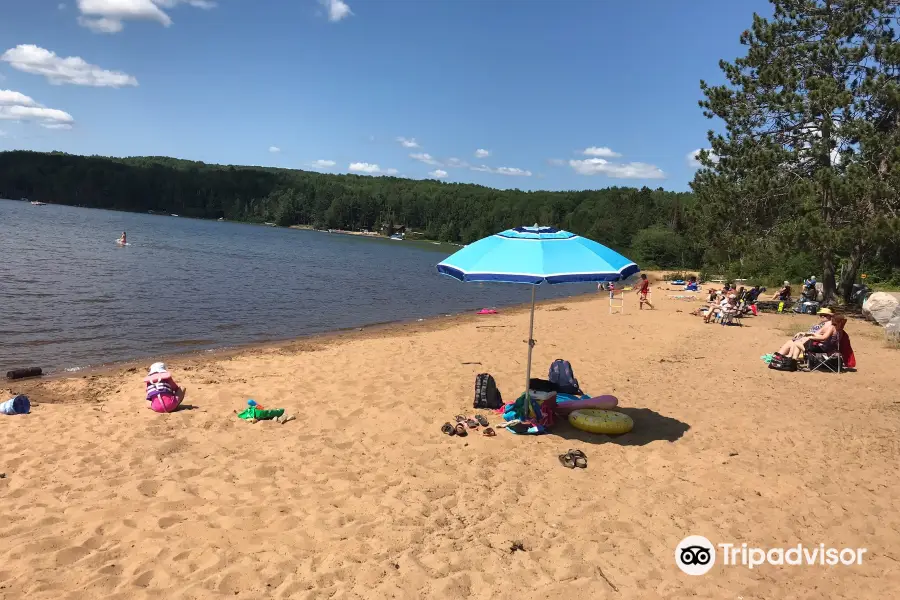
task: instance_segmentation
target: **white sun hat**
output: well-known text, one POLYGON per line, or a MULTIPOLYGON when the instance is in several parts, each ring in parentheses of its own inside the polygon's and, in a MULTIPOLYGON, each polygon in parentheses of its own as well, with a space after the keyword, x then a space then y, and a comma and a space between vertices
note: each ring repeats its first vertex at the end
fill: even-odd
POLYGON ((162 362, 156 362, 151 365, 149 369, 148 375, 151 375, 159 373, 167 372, 166 365, 162 362))

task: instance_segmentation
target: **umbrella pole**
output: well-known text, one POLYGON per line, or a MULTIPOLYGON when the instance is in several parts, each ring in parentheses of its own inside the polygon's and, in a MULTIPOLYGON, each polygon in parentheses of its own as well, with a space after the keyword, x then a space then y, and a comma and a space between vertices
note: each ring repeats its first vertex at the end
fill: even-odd
POLYGON ((526 416, 527 414, 528 401, 529 399, 530 377, 532 357, 532 352, 534 344, 533 335, 535 304, 536 285, 532 285, 532 295, 530 321, 528 343, 528 355, 526 373, 526 384, 525 388, 526 404, 526 416))

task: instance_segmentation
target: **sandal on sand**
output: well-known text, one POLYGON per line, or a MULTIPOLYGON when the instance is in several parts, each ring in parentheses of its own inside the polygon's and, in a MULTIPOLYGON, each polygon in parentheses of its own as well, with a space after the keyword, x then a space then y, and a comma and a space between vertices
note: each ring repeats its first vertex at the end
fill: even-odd
POLYGON ((532 426, 528 423, 518 422, 507 426, 508 430, 515 432, 517 434, 524 434, 528 432, 532 426))
POLYGON ((453 425, 452 425, 448 422, 441 427, 442 434, 443 433, 449 435, 455 435, 455 431, 453 425))
POLYGON ((559 455, 559 460, 563 466, 567 468, 574 469, 575 467, 575 458, 569 453, 559 455))
POLYGON ((466 421, 466 417, 462 415, 458 415, 454 417, 455 423, 463 423, 466 421))
POLYGON ((477 429, 479 425, 479 423, 473 419, 471 418, 470 418, 466 420, 466 425, 471 429, 477 429))
POLYGON ((465 425, 462 423, 457 423, 455 427, 455 434, 461 437, 465 437, 467 435, 467 431, 465 425))
POLYGON ((483 435, 485 436, 492 437, 497 435, 494 429, 490 427, 486 427, 483 431, 483 435))
POLYGON ((479 414, 475 418, 480 425, 484 427, 488 427, 489 426, 489 422, 488 421, 484 416, 479 414))
POLYGON ((580 468, 587 468, 587 458, 585 454, 580 450, 576 449, 574 450, 570 449, 567 454, 572 457, 575 465, 580 468))

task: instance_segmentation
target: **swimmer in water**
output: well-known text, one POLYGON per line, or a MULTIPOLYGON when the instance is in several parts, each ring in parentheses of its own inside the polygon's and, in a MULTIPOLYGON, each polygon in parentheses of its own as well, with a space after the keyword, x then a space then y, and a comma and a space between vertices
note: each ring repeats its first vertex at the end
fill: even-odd
POLYGON ((123 231, 121 237, 116 241, 120 244, 124 245, 127 243, 126 236, 126 232, 123 231))

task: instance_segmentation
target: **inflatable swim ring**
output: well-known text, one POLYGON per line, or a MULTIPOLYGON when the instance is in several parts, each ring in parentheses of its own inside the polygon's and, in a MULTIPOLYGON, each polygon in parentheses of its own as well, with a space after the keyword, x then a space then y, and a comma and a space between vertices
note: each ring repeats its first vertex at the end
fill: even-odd
POLYGON ((614 435, 627 433, 633 429, 633 421, 631 417, 623 413, 608 410, 590 409, 574 410, 568 417, 570 424, 576 428, 587 432, 614 435))
POLYGON ((616 397, 611 395, 603 395, 595 397, 576 397, 559 394, 557 397, 556 413, 562 415, 567 415, 576 410, 587 409, 613 409, 617 407, 618 401, 616 397))

